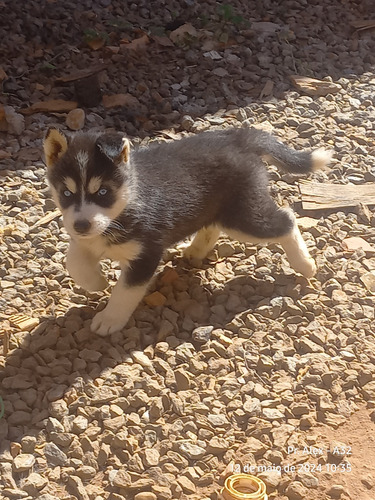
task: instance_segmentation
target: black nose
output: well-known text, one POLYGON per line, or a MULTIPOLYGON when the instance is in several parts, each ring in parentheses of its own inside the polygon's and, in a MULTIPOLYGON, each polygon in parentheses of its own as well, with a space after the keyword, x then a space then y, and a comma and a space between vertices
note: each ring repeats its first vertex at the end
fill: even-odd
POLYGON ((83 219, 75 221, 74 225, 74 229, 77 233, 81 233, 83 234, 87 232, 88 232, 91 227, 91 224, 89 220, 85 219, 83 219))

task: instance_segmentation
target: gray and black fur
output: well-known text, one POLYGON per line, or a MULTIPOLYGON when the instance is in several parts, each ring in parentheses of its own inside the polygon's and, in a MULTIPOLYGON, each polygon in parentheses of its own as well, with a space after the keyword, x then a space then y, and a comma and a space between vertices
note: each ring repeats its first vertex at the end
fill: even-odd
POLYGON ((262 158, 266 158, 287 171, 305 175, 329 161, 326 152, 318 152, 296 151, 288 147, 266 132, 251 128, 243 128, 205 132, 173 142, 152 143, 146 147, 133 147, 125 160, 121 159, 124 141, 122 134, 76 134, 68 143, 66 152, 59 156, 48 173, 49 182, 55 190, 59 205, 65 210, 69 204, 74 204, 78 210, 83 201, 107 208, 114 203, 121 185, 128 184, 130 190, 127 203, 101 234, 108 246, 120 245, 134 240, 140 243, 141 250, 135 259, 131 261, 124 272, 126 288, 149 282, 161 260, 164 250, 182 239, 207 227, 216 226, 228 233, 234 232, 248 235, 250 240, 277 240, 291 233, 295 224, 294 215, 288 210, 279 208, 269 194, 267 170, 262 158), (94 193, 88 194, 85 186, 78 188, 74 196, 64 197, 65 177, 71 177, 78 186, 85 182, 87 186, 93 177, 101 177, 101 186, 108 190, 104 196, 94 193), (77 155, 86 150, 88 159, 83 176, 81 168, 77 168, 77 155))

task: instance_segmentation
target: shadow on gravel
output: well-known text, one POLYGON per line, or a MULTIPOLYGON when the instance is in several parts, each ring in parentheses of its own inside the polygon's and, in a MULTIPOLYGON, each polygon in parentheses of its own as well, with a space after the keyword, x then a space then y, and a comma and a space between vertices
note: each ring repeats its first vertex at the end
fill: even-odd
MULTIPOLYGON (((157 365, 163 374, 166 369, 165 361, 176 369, 182 366, 194 373, 198 370, 192 361, 193 353, 197 352, 200 359, 208 363, 210 375, 224 376, 232 370, 235 356, 249 357, 247 366, 256 372, 257 366, 251 366, 251 354, 257 351, 257 344, 266 334, 251 312, 263 305, 264 322, 278 314, 281 322, 288 317, 287 324, 303 324, 314 317, 313 313, 305 312, 305 318, 289 313, 275 303, 270 306, 270 296, 302 298, 313 290, 308 280, 300 276, 274 271, 273 276, 244 274, 241 270, 230 278, 222 277, 215 283, 203 274, 207 272, 224 272, 223 259, 213 263, 204 263, 200 269, 188 266, 183 258, 175 258, 157 277, 149 292, 162 291, 169 298, 163 306, 149 307, 143 302, 137 309, 128 326, 122 331, 105 338, 92 334, 89 327, 97 304, 89 298, 92 306, 73 306, 64 315, 41 319, 40 325, 27 335, 13 337, 19 344, 6 359, 6 363, 1 375, 3 388, 6 392, 5 417, 0 423, 0 442, 7 434, 9 440, 16 441, 25 435, 35 435, 45 427, 45 419, 55 416, 67 403, 84 407, 88 405, 99 408, 112 402, 123 392, 132 397, 140 391, 154 391, 150 379, 159 380, 153 364, 156 358, 163 360, 157 365), (172 269, 176 272, 176 278, 170 286, 163 285, 163 277, 172 269), (230 341, 233 332, 239 335, 239 345, 230 341), (248 352, 243 352, 242 338, 247 338, 248 352), (201 330, 200 335, 193 335, 196 330, 201 330), (12 408, 13 399, 17 405, 12 408), (208 331, 202 333, 209 326, 208 331)), ((164 392, 168 394, 183 390, 205 388, 204 380, 194 381, 182 388, 171 370, 163 375, 168 381, 164 392)), ((272 356, 279 347, 270 345, 261 352, 272 356)), ((136 408, 126 406, 127 412, 137 411, 144 405, 138 401, 136 408)), ((279 334, 285 343, 288 335, 280 330, 279 334)))
MULTIPOLYGON (((171 8, 163 6, 149 8, 144 4, 135 10, 135 3, 115 1, 104 7, 92 2, 91 7, 71 2, 62 4, 43 2, 27 5, 7 1, 3 7, 0 30, 6 77, 3 81, 1 101, 17 109, 25 107, 34 102, 57 98, 67 100, 76 99, 73 81, 62 86, 57 80, 69 74, 101 64, 108 65, 99 81, 105 94, 131 94, 125 106, 114 108, 99 106, 85 109, 88 116, 87 127, 116 127, 135 137, 152 135, 165 128, 174 127, 191 130, 193 120, 219 111, 285 98, 292 89, 289 77, 294 74, 318 78, 331 77, 334 81, 360 75, 374 68, 375 60, 375 40, 370 30, 356 32, 351 23, 373 17, 372 0, 299 2, 270 0, 266 2, 233 0, 226 5, 215 2, 178 2, 171 8), (199 31, 198 35, 187 35, 173 45, 166 42, 169 33, 189 22, 199 31), (138 52, 125 48, 136 38, 148 35, 147 43, 138 52), (89 49, 88 43, 92 38, 106 42, 96 50, 89 49), (183 119, 187 115, 194 119, 183 119)), ((34 115, 26 121, 39 131, 39 139, 44 135, 47 123, 63 123, 64 117, 41 117, 34 115)), ((83 94, 90 94, 92 82, 87 82, 83 94)), ((249 108, 248 113, 251 122, 253 112, 249 108)))

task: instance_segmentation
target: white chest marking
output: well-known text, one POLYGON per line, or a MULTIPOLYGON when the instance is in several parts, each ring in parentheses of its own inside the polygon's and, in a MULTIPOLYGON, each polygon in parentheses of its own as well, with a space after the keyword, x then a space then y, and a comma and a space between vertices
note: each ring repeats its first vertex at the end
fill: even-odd
POLYGON ((97 260, 106 259, 106 258, 120 262, 121 264, 125 265, 130 261, 136 259, 141 253, 143 248, 141 243, 135 240, 131 240, 125 243, 107 246, 105 237, 99 236, 97 238, 93 238, 76 241, 79 245, 88 252, 96 256, 97 260))
POLYGON ((126 263, 135 259, 141 254, 142 248, 141 243, 135 240, 130 241, 122 244, 108 246, 104 249, 103 258, 108 258, 117 261, 121 263, 126 263))

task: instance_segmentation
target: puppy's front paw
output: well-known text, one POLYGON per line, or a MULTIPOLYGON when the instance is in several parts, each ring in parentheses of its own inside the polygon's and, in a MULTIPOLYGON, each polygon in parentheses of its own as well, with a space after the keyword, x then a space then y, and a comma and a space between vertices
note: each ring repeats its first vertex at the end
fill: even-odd
POLYGON ((190 260, 195 259, 200 260, 204 260, 207 254, 207 249, 198 246, 193 244, 192 244, 184 250, 183 254, 186 259, 190 260))
POLYGON ((103 337, 109 335, 118 331, 122 329, 127 323, 129 318, 119 315, 117 316, 107 310, 107 306, 104 310, 96 314, 92 321, 91 326, 91 331, 103 337))
POLYGON ((105 276, 97 276, 93 281, 88 283, 85 289, 89 291, 100 291, 106 289, 109 285, 108 281, 103 277, 105 276))
POLYGON ((82 288, 88 291, 100 291, 106 289, 109 285, 108 281, 101 275, 94 275, 89 278, 77 277, 72 276, 72 277, 76 283, 77 284, 82 288))
POLYGON ((315 259, 309 258, 300 263, 296 268, 296 271, 300 272, 301 274, 307 278, 311 278, 316 274, 317 268, 314 260, 315 259))

